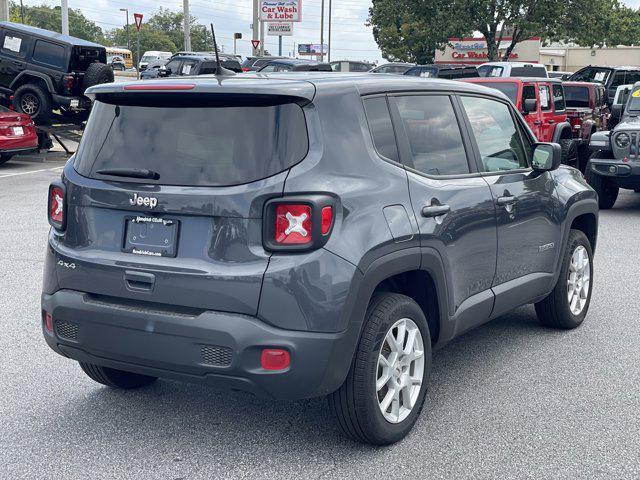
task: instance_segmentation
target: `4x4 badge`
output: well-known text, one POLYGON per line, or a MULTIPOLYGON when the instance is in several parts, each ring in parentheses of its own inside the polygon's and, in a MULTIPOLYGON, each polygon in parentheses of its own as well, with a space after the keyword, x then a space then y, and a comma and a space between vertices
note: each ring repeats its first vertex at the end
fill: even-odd
POLYGON ((156 207, 158 202, 156 197, 144 197, 140 196, 135 192, 133 196, 129 201, 130 204, 134 206, 144 206, 148 207, 152 209, 156 207))

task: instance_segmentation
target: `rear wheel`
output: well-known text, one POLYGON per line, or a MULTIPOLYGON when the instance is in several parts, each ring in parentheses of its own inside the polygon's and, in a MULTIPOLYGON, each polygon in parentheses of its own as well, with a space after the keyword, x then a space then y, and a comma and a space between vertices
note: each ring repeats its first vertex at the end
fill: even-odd
POLYGON ((386 445, 399 441, 407 435, 415 423, 423 407, 431 365, 431 344, 428 324, 420 307, 410 298, 400 294, 384 293, 374 297, 369 306, 361 338, 347 378, 341 388, 329 396, 329 403, 337 418, 342 431, 354 440, 377 445, 386 445))
MULTIPOLYGON (((600 209, 609 209, 613 207, 617 199, 619 192, 619 187, 614 184, 611 180, 598 174, 591 169, 589 163, 587 166, 585 175, 588 183, 594 189, 598 195, 598 203, 600 209)), ((601 152, 596 152, 590 156, 592 158, 605 158, 601 152)))
POLYGON ((45 123, 49 120, 52 114, 52 101, 48 92, 38 85, 31 84, 27 84, 18 88, 14 94, 13 105, 16 112, 28 114, 33 120, 33 121, 40 124, 45 123))
POLYGON ((87 363, 79 362, 82 369, 92 380, 102 384, 113 388, 126 389, 135 389, 149 385, 157 380, 157 377, 148 376, 119 370, 87 363))
POLYGON ((571 230, 560 274, 556 286, 549 296, 535 305, 537 315, 541 323, 550 327, 562 329, 572 329, 578 327, 583 321, 588 311, 593 285, 593 252, 589 241, 582 231, 571 230))

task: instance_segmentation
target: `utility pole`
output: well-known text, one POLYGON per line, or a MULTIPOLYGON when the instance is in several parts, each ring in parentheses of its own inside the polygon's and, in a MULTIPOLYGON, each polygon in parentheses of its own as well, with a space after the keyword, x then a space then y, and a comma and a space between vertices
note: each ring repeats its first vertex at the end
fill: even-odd
POLYGON ((61 0, 61 6, 62 28, 62 34, 67 35, 69 35, 69 29, 68 6, 68 0, 61 0))
POLYGON ((321 16, 320 31, 321 29, 320 36, 320 61, 324 61, 324 24, 325 4, 325 0, 322 0, 321 5, 321 16))
POLYGON ((119 10, 126 13, 126 31, 127 45, 127 49, 131 50, 129 32, 129 9, 127 8, 120 8, 119 10))
POLYGON ((20 0, 20 13, 21 23, 25 24, 24 23, 24 11, 23 0, 20 0))
MULTIPOLYGON (((252 40, 259 40, 259 0, 253 0, 253 15, 252 32, 253 30, 252 36, 252 40)), ((257 56, 259 52, 259 48, 253 47, 252 55, 257 56)))
POLYGON ((183 7, 184 23, 183 27, 184 33, 184 51, 191 51, 190 25, 189 1, 190 0, 183 0, 183 7))
POLYGON ((0 21, 9 21, 10 17, 9 10, 8 0, 0 0, 0 21))
POLYGON ((264 43, 265 39, 264 26, 264 22, 260 21, 260 55, 264 57, 265 52, 264 43))
POLYGON ((328 15, 328 57, 327 61, 331 63, 331 44, 332 22, 332 0, 329 0, 328 15))

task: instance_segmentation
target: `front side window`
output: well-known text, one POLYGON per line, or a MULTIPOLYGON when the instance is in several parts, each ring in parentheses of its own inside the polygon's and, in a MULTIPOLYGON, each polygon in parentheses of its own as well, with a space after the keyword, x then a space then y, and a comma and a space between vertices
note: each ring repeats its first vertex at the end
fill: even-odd
POLYGON ((614 76, 610 86, 609 87, 610 89, 614 89, 621 85, 625 84, 626 83, 625 78, 625 72, 623 71, 617 71, 614 76))
POLYGON ((179 69, 181 61, 177 60, 169 61, 166 65, 166 69, 169 74, 173 74, 175 75, 179 74, 179 69))
POLYGON ((550 91, 549 86, 545 85, 539 85, 540 106, 541 110, 546 111, 551 110, 551 102, 550 91))
POLYGON ((562 85, 558 84, 552 84, 552 93, 553 97, 554 109, 557 113, 565 110, 566 106, 565 105, 565 98, 563 89, 562 85))
POLYGON ((271 64, 273 65, 268 65, 261 69, 260 72, 275 72, 276 70, 276 65, 275 65, 271 64))
POLYGON ((26 55, 27 43, 26 38, 18 34, 14 33, 8 30, 3 38, 1 51, 5 53, 16 56, 25 57, 26 55))
POLYGON ((450 98, 444 95, 435 95, 431 96, 413 96, 399 97, 395 99, 399 114, 408 139, 412 157, 412 164, 407 165, 427 175, 451 175, 468 174, 470 170, 459 125, 450 98))
POLYGON ((198 62, 194 61, 185 61, 182 65, 180 69, 180 75, 192 75, 198 62))
MULTIPOLYGON (((39 63, 59 68, 64 66, 65 51, 63 46, 40 40, 37 40, 33 52, 33 60, 39 63)), ((119 61, 121 61, 118 56, 119 61)))
POLYGON ((331 62, 330 65, 332 70, 338 72, 342 71, 341 70, 341 62, 331 62))
POLYGON ((481 97, 460 97, 472 128, 481 156, 484 172, 499 172, 528 168, 526 151, 521 138, 520 131, 507 105, 501 102, 481 97))
POLYGON ((364 100, 365 111, 375 147, 379 154, 388 159, 399 162, 399 157, 392 122, 388 108, 386 98, 382 97, 370 98, 364 100))

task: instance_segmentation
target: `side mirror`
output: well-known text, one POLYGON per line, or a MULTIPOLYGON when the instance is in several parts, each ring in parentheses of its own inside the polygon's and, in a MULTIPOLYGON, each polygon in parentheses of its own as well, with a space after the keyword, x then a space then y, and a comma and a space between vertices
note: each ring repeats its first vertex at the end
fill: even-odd
POLYGON ((616 123, 619 122, 623 114, 624 114, 625 106, 624 104, 613 104, 611 108, 611 119, 615 121, 616 123))
POLYGON ((528 114, 537 110, 537 100, 535 99, 526 99, 524 100, 523 109, 523 114, 528 114))
POLYGON ((163 65, 158 68, 158 76, 163 77, 169 76, 171 73, 171 69, 166 67, 166 66, 163 65))
POLYGON ((534 146, 532 162, 532 167, 534 171, 541 172, 545 172, 555 170, 560 166, 562 157, 562 150, 560 145, 556 143, 536 143, 534 146))

